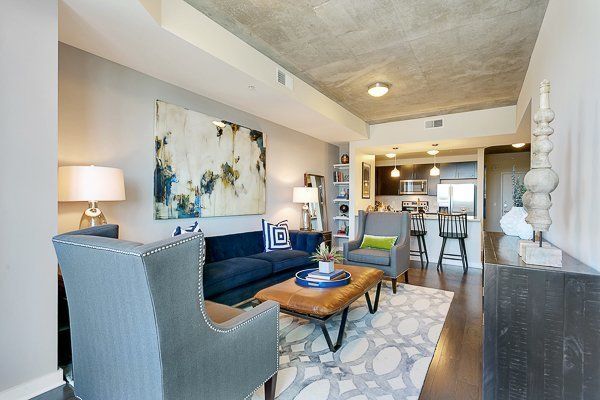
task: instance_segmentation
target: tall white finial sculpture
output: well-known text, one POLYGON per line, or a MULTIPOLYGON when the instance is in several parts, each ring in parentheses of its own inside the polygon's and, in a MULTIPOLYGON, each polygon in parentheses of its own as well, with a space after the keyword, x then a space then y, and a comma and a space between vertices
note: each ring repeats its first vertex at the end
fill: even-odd
POLYGON ((525 207, 528 214, 526 220, 533 228, 534 232, 539 232, 539 246, 527 246, 526 250, 521 249, 524 262, 533 264, 559 266, 562 264, 562 252, 558 248, 543 245, 543 233, 548 231, 552 223, 549 211, 552 205, 550 193, 558 187, 559 177, 551 168, 551 164, 549 160, 549 153, 554 149, 549 137, 554 131, 550 124, 555 119, 555 114, 549 105, 550 84, 548 80, 543 80, 540 85, 540 103, 538 111, 534 114, 534 121, 537 125, 533 132, 531 159, 531 170, 526 174, 524 181, 527 191, 523 198, 525 207))

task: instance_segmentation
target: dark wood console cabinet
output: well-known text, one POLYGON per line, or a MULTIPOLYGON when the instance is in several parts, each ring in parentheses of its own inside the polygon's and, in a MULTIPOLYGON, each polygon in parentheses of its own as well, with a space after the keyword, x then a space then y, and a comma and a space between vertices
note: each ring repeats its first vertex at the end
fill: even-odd
POLYGON ((600 272, 564 254, 562 268, 530 266, 522 263, 517 253, 518 238, 505 236, 497 233, 486 233, 484 239, 484 323, 483 400, 526 399, 564 400, 579 399, 600 399, 600 272))

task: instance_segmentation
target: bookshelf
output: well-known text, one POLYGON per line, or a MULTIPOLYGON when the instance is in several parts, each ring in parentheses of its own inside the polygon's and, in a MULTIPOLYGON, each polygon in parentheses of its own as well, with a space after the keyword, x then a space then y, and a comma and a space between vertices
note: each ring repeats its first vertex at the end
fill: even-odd
POLYGON ((340 209, 345 205, 347 210, 349 206, 349 171, 350 164, 333 164, 333 175, 334 195, 333 200, 335 212, 333 219, 334 223, 332 230, 332 246, 341 250, 343 245, 343 242, 349 238, 347 233, 349 229, 349 221, 350 221, 348 212, 344 212, 340 209))

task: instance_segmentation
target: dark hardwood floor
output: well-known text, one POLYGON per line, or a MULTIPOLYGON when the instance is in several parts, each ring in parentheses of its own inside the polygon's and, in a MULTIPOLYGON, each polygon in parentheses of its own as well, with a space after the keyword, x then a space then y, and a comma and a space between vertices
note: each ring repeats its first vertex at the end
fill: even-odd
MULTIPOLYGON (((444 273, 437 273, 435 264, 430 263, 428 269, 421 269, 415 262, 409 271, 409 284, 441 289, 454 292, 454 297, 420 396, 420 400, 462 400, 481 399, 482 373, 482 270, 470 268, 467 274, 463 275, 462 267, 452 266, 444 266, 444 273)), ((76 400, 70 387, 62 387, 37 397, 33 400, 76 400)))
POLYGON ((454 292, 454 296, 431 364, 420 396, 420 400, 462 400, 481 399, 482 387, 482 318, 482 269, 469 268, 467 275, 463 274, 462 267, 452 266, 444 266, 443 273, 437 273, 435 264, 429 263, 429 269, 411 268, 409 272, 409 284, 430 287, 454 292))

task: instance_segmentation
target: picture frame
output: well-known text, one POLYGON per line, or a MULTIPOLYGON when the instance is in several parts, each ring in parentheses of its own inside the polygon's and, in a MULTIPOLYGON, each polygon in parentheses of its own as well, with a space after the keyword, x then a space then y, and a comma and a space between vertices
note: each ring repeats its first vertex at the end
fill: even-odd
POLYGON ((371 183, 371 165, 368 163, 362 162, 362 178, 361 185, 362 199, 370 199, 371 183))

